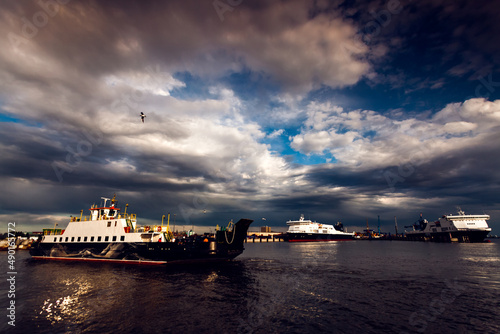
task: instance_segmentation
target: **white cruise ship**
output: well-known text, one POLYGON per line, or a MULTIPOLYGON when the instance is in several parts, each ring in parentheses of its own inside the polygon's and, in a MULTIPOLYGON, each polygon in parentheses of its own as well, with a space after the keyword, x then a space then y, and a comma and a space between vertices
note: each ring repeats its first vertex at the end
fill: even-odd
POLYGON ((285 239, 291 242, 310 242, 329 241, 350 240, 354 240, 354 232, 350 233, 344 231, 342 223, 338 222, 335 226, 326 224, 322 224, 314 221, 304 219, 304 215, 301 215, 299 220, 290 220, 285 223, 289 226, 285 239))

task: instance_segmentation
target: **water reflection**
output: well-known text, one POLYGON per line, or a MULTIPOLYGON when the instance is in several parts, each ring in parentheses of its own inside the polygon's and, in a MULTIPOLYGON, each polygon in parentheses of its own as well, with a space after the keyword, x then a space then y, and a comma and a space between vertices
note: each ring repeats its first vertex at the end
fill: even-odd
POLYGON ((60 284, 65 295, 58 297, 54 297, 52 296, 44 300, 39 315, 44 317, 53 325, 58 322, 71 318, 78 322, 82 320, 88 312, 85 309, 86 299, 92 288, 91 283, 84 278, 75 278, 71 279, 65 279, 54 284, 60 284), (69 289, 69 294, 67 294, 69 289))
POLYGON ((408 321, 417 309, 428 313, 434 309, 430 303, 444 294, 446 310, 427 323, 428 333, 457 332, 457 318, 462 322, 464 331, 498 332, 499 326, 491 325, 500 315, 498 308, 494 307, 500 286, 500 258, 499 245, 479 244, 442 244, 376 241, 353 242, 248 244, 244 254, 235 261, 218 265, 196 266, 154 267, 47 263, 30 264, 19 277, 19 292, 26 291, 17 298, 26 307, 21 311, 24 317, 18 328, 25 332, 57 333, 156 332, 191 332, 256 333, 273 331, 284 332, 334 332, 340 328, 345 332, 387 332, 416 331, 408 321), (450 286, 457 289, 447 294, 450 286), (463 321, 463 314, 469 317, 463 321))
POLYGON ((204 281, 208 283, 213 283, 217 280, 218 276, 219 276, 217 272, 213 271, 212 271, 204 281))
POLYGON ((288 319, 292 321, 312 319, 322 312, 322 308, 316 308, 315 304, 328 305, 338 305, 338 299, 335 293, 335 279, 326 289, 318 288, 325 285, 319 281, 325 279, 325 273, 333 273, 338 265, 339 249, 340 242, 328 242, 326 243, 284 243, 247 245, 245 256, 249 256, 244 261, 251 269, 250 274, 253 279, 253 287, 254 293, 246 298, 246 313, 238 319, 240 325, 238 329, 241 333, 267 332, 271 328, 276 328, 276 319, 288 319))
POLYGON ((28 315, 31 321, 42 333, 65 332, 110 332, 110 321, 114 332, 133 332, 135 327, 138 331, 154 332, 163 327, 168 328, 173 331, 185 331, 201 325, 195 319, 210 319, 210 323, 221 328, 228 326, 227 321, 228 315, 232 320, 230 326, 235 330, 238 325, 238 319, 246 319, 248 312, 246 306, 241 305, 242 298, 256 295, 254 277, 244 262, 231 262, 218 265, 202 266, 177 266, 156 268, 139 266, 135 267, 106 265, 92 266, 84 264, 70 265, 36 263, 29 266, 33 274, 29 278, 38 287, 30 302, 33 306, 34 314, 28 315), (138 322, 137 316, 138 312, 156 321, 138 322))
POLYGON ((317 265, 321 263, 328 262, 334 263, 336 259, 340 242, 338 241, 331 241, 333 242, 311 243, 301 243, 296 245, 292 245, 291 249, 297 258, 296 259, 300 259, 303 265, 317 265))

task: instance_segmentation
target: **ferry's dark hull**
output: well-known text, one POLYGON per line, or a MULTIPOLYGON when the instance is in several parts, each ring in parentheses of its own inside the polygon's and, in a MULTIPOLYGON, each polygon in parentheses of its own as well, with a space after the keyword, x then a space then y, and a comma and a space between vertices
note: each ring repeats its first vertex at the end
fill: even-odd
POLYGON ((174 242, 132 242, 93 243, 35 242, 30 249, 30 254, 34 259, 53 260, 96 261, 116 262, 146 264, 158 264, 204 262, 232 260, 244 251, 243 243, 249 226, 253 220, 241 219, 235 226, 232 232, 222 231, 217 231, 215 238, 208 239, 204 237, 192 237, 184 239, 179 239, 174 242))
POLYGON ((284 236, 284 240, 290 242, 322 242, 335 241, 354 240, 353 235, 347 234, 326 234, 304 233, 286 233, 284 236))
POLYGON ((412 241, 420 241, 443 242, 455 242, 478 243, 483 242, 487 236, 490 231, 478 230, 471 230, 467 231, 440 232, 431 233, 417 232, 409 232, 405 234, 406 239, 412 241))

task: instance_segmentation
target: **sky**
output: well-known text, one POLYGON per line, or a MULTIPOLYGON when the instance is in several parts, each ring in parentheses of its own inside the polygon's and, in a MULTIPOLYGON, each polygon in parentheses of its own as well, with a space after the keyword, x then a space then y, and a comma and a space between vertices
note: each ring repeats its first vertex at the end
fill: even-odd
POLYGON ((14 221, 19 231, 39 231, 58 222, 60 227, 102 198, 117 195, 118 205, 139 216, 139 224, 158 223, 169 212, 178 226, 215 226, 245 218, 254 219, 253 228, 268 225, 277 230, 286 230, 286 221, 301 216, 328 224, 342 221, 349 231, 376 226, 380 216, 382 231, 393 232, 395 216, 400 230, 416 221, 421 212, 429 221, 461 209, 470 214, 489 214, 493 234, 500 234, 500 35, 500 3, 493 1, 428 0, 352 1, 293 0, 85 1, 69 0, 1 1, 0 9, 0 219, 4 225, 14 221), (143 124, 139 116, 142 111, 146 116, 143 124))

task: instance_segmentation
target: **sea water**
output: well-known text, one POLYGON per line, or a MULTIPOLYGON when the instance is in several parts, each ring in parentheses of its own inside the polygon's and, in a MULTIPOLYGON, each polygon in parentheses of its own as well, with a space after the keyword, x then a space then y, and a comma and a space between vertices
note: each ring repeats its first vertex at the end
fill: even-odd
POLYGON ((9 298, 8 261, 6 252, 0 253, 0 266, 3 279, 0 301, 4 314, 0 319, 0 332, 25 333, 496 333, 500 332, 500 242, 473 244, 454 244, 376 240, 317 243, 248 243, 243 254, 229 263, 157 267, 98 263, 76 263, 32 260, 26 251, 16 251, 15 298, 9 298), (15 301, 15 327, 9 324, 8 309, 11 300, 15 301))

